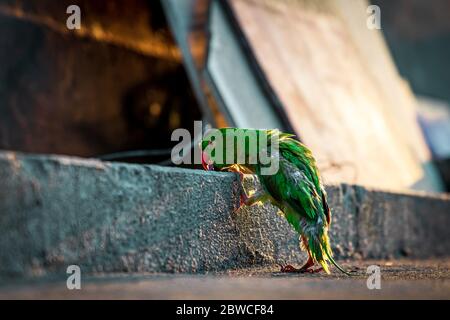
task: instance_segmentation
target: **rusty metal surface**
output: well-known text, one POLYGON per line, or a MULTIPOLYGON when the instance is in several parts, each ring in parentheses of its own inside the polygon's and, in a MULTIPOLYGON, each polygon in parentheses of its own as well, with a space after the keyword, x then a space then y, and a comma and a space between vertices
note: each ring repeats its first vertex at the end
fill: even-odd
POLYGON ((68 2, 42 1, 0 1, 0 59, 2 63, 0 71, 0 148, 28 152, 58 154, 92 157, 125 150, 170 148, 171 134, 175 128, 183 127, 192 131, 193 121, 201 119, 201 113, 194 98, 180 59, 172 59, 133 48, 120 41, 124 40, 149 45, 159 41, 176 48, 164 19, 163 12, 151 11, 147 1, 134 0, 126 3, 109 1, 102 6, 100 2, 82 1, 78 2, 82 10, 82 32, 98 34, 98 37, 82 36, 66 28, 65 23, 68 16, 65 12, 68 2), (117 38, 116 42, 103 39, 104 35, 117 38), (56 26, 51 27, 43 22, 56 26))
POLYGON ((144 0, 133 0, 125 2, 115 1, 104 2, 100 1, 77 1, 76 5, 80 6, 81 14, 81 29, 69 30, 66 26, 66 20, 69 16, 66 12, 67 7, 75 3, 68 0, 61 1, 41 0, 26 1, 2 0, 0 4, 0 18, 5 17, 13 18, 42 27, 66 36, 72 36, 97 42, 119 46, 136 52, 145 55, 174 62, 181 62, 181 53, 175 44, 168 30, 161 25, 162 17, 162 12, 158 12, 156 2, 150 3, 144 0))

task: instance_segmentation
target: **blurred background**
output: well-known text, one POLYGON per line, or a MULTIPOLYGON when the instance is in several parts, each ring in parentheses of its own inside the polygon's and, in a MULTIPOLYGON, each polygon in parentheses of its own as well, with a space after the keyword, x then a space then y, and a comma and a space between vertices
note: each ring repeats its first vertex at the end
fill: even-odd
POLYGON ((175 128, 187 128, 193 135, 194 119, 218 127, 276 128, 294 133, 314 151, 326 183, 346 182, 387 189, 412 189, 439 192, 450 191, 450 19, 450 2, 443 0, 388 0, 376 1, 330 0, 317 2, 312 0, 164 0, 116 0, 38 1, 0 0, 0 149, 34 153, 59 154, 119 161, 170 165, 171 133, 175 128), (77 4, 81 11, 81 29, 67 29, 67 6, 77 4), (368 8, 372 4, 380 7, 381 30, 368 28, 368 8))

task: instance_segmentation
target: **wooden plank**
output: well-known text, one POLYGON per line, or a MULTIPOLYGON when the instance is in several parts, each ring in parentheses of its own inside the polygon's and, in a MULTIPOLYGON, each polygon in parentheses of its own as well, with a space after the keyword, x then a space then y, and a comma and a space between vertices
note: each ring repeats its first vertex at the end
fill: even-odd
POLYGON ((422 189, 438 190, 440 186, 427 176, 421 166, 429 159, 429 152, 415 119, 414 98, 397 73, 379 32, 367 29, 366 14, 367 3, 363 1, 324 1, 319 4, 309 1, 231 0, 232 7, 257 59, 276 93, 280 98, 297 134, 314 151, 327 183, 346 182, 395 189, 416 187, 420 181, 422 189), (428 183, 423 185, 424 178, 428 183))

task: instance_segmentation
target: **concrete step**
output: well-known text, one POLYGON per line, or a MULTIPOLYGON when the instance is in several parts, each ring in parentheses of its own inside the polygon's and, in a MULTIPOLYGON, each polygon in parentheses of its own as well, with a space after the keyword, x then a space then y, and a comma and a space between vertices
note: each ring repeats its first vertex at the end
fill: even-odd
MULTIPOLYGON (((44 155, 30 155, 11 152, 0 152, 0 281, 58 275, 65 275, 67 266, 75 264, 80 266, 84 274, 119 272, 187 272, 192 273, 246 268, 274 264, 278 262, 301 263, 305 257, 298 249, 298 237, 283 218, 276 214, 276 209, 269 206, 246 208, 233 212, 238 203, 238 179, 236 174, 153 166, 102 162, 96 160, 44 155)), ((342 184, 327 187, 333 218, 331 229, 332 246, 338 259, 367 259, 448 257, 450 246, 448 227, 450 223, 450 197, 446 195, 434 195, 414 193, 395 193, 342 184)))

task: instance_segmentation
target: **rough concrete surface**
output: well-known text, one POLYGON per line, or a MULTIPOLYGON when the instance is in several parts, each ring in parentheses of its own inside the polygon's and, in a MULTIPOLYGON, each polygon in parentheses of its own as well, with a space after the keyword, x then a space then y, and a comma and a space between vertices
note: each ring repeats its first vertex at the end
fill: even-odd
POLYGON ((335 272, 331 275, 309 274, 281 274, 277 266, 270 266, 259 268, 232 270, 221 273, 213 273, 192 275, 170 274, 116 274, 82 278, 81 290, 68 290, 65 281, 39 282, 0 287, 0 299, 252 299, 256 300, 267 299, 450 299, 450 260, 409 261, 373 261, 344 263, 345 268, 357 270, 351 278, 335 272), (380 289, 368 290, 366 268, 370 265, 378 265, 381 269, 380 289))
MULTIPOLYGON (((219 271, 285 263, 301 263, 305 257, 298 249, 298 237, 272 207, 252 207, 233 212, 238 203, 238 180, 235 174, 210 172, 153 166, 110 163, 93 160, 54 156, 25 155, 11 152, 0 152, 0 281, 16 279, 65 274, 67 265, 78 264, 85 274, 117 272, 198 272, 219 271)), ((337 257, 354 259, 417 258, 448 256, 450 249, 448 226, 450 222, 450 202, 448 196, 391 193, 368 190, 357 186, 342 185, 327 187, 333 215, 331 230, 332 245, 337 257)))

